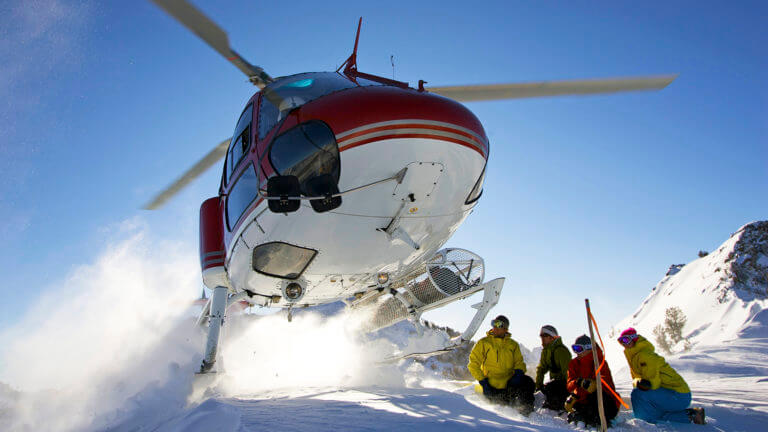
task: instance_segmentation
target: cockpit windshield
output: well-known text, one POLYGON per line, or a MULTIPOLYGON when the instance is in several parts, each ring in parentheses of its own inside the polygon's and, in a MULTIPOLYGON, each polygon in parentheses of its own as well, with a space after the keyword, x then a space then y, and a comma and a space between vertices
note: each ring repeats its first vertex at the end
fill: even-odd
POLYGON ((259 139, 263 139, 276 124, 291 110, 327 94, 357 86, 357 84, 340 73, 332 72, 316 72, 314 73, 303 73, 279 79, 262 90, 261 106, 259 112, 259 139))

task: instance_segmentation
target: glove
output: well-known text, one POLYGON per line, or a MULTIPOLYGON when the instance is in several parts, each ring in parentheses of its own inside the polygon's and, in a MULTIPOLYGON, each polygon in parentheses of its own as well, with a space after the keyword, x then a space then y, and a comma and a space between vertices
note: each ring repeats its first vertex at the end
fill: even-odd
POLYGON ((578 386, 585 390, 589 393, 594 393, 596 390, 596 382, 592 380, 588 379, 580 378, 578 381, 578 386))
POLYGON ((646 391, 651 390, 652 385, 651 384, 649 380, 636 378, 634 381, 635 387, 642 391, 646 391))
POLYGON ((492 387, 489 382, 488 378, 485 378, 479 381, 479 383, 483 389, 483 393, 485 396, 489 396, 492 392, 492 387))
POLYGON ((515 386, 519 385, 524 374, 523 370, 517 369, 516 369, 513 376, 509 379, 509 382, 514 386, 515 386))
POLYGON ((577 400, 576 396, 572 394, 570 395, 569 395, 565 402, 564 407, 564 408, 567 412, 572 413, 574 412, 574 406, 577 400))

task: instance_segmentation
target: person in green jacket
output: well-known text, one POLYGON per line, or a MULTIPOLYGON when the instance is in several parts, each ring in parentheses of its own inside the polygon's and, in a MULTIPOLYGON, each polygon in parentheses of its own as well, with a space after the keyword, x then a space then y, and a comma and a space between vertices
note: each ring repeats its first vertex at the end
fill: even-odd
POLYGON ((572 357, 570 352, 567 347, 563 344, 556 328, 551 325, 546 325, 541 328, 540 333, 543 349, 541 353, 540 361, 536 372, 535 389, 542 392, 546 398, 542 408, 545 408, 560 411, 564 410, 564 403, 570 392, 566 389, 568 369, 572 357), (547 372, 549 371, 550 381, 544 385, 544 378, 547 372))
POLYGON ((635 329, 630 327, 622 332, 618 340, 624 348, 624 353, 629 365, 634 387, 631 397, 634 416, 650 423, 661 421, 687 423, 706 424, 704 408, 689 408, 692 399, 690 389, 682 377, 666 362, 664 358, 655 353, 654 346, 647 340, 638 334, 635 329))
POLYGON ((518 409, 522 414, 527 415, 533 410, 534 396, 534 385, 533 379, 525 374, 527 369, 518 343, 512 339, 508 331, 509 321, 505 316, 500 315, 492 321, 492 327, 485 337, 479 340, 470 353, 468 367, 469 371, 482 387, 484 395, 492 400, 512 405, 518 405, 518 409))

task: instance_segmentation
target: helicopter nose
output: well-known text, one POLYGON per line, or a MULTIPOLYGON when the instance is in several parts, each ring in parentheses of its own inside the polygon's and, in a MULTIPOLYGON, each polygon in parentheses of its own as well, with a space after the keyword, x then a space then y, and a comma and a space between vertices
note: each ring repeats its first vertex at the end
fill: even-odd
POLYGON ((387 86, 372 86, 355 88, 329 95, 306 105, 301 110, 302 121, 309 119, 323 120, 334 131, 340 152, 373 142, 394 138, 430 138, 453 143, 470 148, 487 160, 488 154, 488 141, 483 128, 476 116, 463 105, 452 100, 423 91, 387 86))

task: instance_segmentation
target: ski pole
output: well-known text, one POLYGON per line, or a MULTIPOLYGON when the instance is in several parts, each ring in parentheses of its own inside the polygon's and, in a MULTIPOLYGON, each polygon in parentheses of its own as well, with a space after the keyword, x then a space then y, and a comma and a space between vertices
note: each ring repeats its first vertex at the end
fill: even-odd
POLYGON ((598 410, 601 423, 601 432, 607 432, 607 424, 604 411, 602 389, 602 381, 600 372, 600 368, 598 363, 597 352, 594 348, 595 346, 599 346, 594 338, 593 325, 592 327, 591 314, 589 300, 585 298, 588 325, 593 348, 593 361, 596 374, 597 388, 598 410))
MULTIPOLYGON (((610 387, 604 379, 601 379, 602 383, 607 387, 605 387, 616 399, 625 409, 629 409, 629 405, 610 387)), ((601 347, 605 346, 602 340, 598 325, 590 310, 589 315, 594 327, 595 332, 597 333, 600 344, 601 347)), ((605 351, 603 354, 603 360, 600 365, 599 370, 601 370, 607 359, 605 351)))

